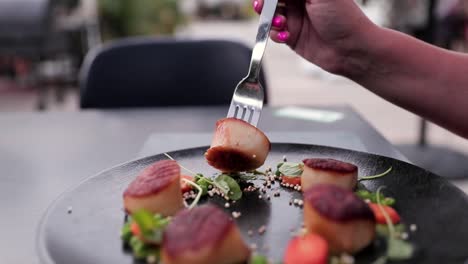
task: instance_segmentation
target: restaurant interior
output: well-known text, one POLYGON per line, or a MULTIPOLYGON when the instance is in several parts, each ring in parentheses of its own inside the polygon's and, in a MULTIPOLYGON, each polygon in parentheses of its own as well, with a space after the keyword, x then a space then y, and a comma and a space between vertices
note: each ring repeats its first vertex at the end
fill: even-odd
MULTIPOLYGON (((46 258, 42 252, 50 249, 41 246, 40 223, 47 225, 44 214, 59 195, 104 170, 137 159, 165 152, 210 145, 215 122, 227 114, 235 86, 248 72, 259 23, 259 16, 253 9, 251 0, 0 0, 0 166, 3 172, 0 177, 0 199, 5 217, 3 227, 15 222, 15 227, 6 233, 14 242, 0 241, 0 263, 58 263, 66 257, 50 250, 46 258), (16 250, 22 244, 20 237, 30 240, 24 249, 16 250), (11 246, 16 249, 11 252, 3 251, 11 246)), ((286 45, 269 41, 263 57, 259 80, 263 88, 265 105, 257 127, 265 131, 272 142, 317 145, 345 149, 387 157, 416 165, 426 171, 438 175, 463 193, 468 194, 468 140, 387 101, 347 78, 332 74, 300 57, 286 45)), ((360 8, 376 25, 399 31, 441 48, 463 53, 468 52, 468 0, 356 0, 360 8)), ((90 258, 69 263, 96 263, 90 258)))

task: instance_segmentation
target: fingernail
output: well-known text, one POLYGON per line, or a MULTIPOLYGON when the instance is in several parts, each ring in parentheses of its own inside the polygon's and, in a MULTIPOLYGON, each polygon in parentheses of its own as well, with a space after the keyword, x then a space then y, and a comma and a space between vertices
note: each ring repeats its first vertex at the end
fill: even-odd
POLYGON ((286 42, 287 41, 289 37, 289 33, 287 31, 284 31, 280 32, 277 34, 278 40, 282 42, 286 42))
POLYGON ((260 7, 259 9, 260 5, 259 7, 259 2, 256 0, 253 2, 253 4, 254 10, 259 13, 261 12, 260 7))
POLYGON ((279 28, 283 26, 283 17, 279 16, 276 16, 273 20, 272 25, 275 27, 279 28))

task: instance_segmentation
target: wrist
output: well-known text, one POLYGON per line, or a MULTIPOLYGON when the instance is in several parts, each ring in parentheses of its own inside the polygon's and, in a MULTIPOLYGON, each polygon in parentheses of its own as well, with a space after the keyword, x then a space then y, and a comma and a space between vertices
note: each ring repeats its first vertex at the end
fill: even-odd
POLYGON ((336 73, 356 81, 362 79, 371 72, 375 59, 375 55, 379 41, 379 36, 384 29, 367 20, 366 22, 357 27, 357 31, 352 35, 353 36, 337 49, 339 67, 336 73))

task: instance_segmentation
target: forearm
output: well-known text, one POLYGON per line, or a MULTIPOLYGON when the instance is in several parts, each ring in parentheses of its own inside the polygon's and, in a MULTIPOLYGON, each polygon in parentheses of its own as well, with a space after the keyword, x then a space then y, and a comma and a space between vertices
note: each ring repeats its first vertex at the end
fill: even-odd
POLYGON ((440 49, 403 34, 387 29, 373 28, 364 43, 370 43, 363 47, 365 51, 357 53, 364 64, 363 71, 358 74, 354 72, 349 77, 376 94, 400 106, 424 117, 468 139, 468 56, 440 49))

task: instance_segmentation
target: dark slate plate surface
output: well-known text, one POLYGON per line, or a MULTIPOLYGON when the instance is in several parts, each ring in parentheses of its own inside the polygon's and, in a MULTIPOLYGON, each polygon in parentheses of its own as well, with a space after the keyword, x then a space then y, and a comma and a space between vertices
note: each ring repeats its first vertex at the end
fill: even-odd
MULTIPOLYGON (((364 182, 369 189, 375 190, 382 185, 386 186, 384 193, 395 197, 397 201, 396 206, 406 224, 417 224, 417 231, 410 234, 410 240, 417 244, 417 257, 405 263, 464 263, 468 258, 468 198, 464 193, 442 178, 409 164, 389 158, 348 150, 310 145, 286 144, 272 144, 272 149, 263 169, 269 166, 274 167, 286 154, 288 161, 300 161, 305 158, 314 157, 322 157, 333 158, 353 163, 359 167, 359 175, 373 175, 384 171, 393 166, 392 172, 384 178, 364 182)), ((75 188, 62 194, 50 207, 41 224, 37 243, 41 261, 45 263, 93 263, 133 263, 132 257, 123 250, 119 235, 124 217, 122 206, 122 193, 130 181, 146 166, 158 160, 167 158, 161 154, 133 161, 110 169, 90 178, 75 188), (68 213, 70 207, 72 212, 68 213)), ((277 260, 281 260, 284 249, 293 229, 297 229, 301 225, 302 212, 300 208, 288 205, 291 198, 300 198, 300 193, 283 189, 276 183, 269 192, 272 201, 260 200, 257 193, 245 195, 242 200, 231 206, 227 211, 240 211, 243 215, 236 220, 248 244, 255 243, 261 252, 277 260), (267 232, 260 237, 256 231, 261 225, 267 225, 267 232), (281 191, 281 197, 272 197, 275 191, 281 191), (246 235, 250 229, 255 231, 253 236, 246 235)), ((176 151, 168 153, 183 165, 194 171, 210 175, 216 171, 207 165, 203 155, 207 147, 176 151)), ((373 245, 357 256, 357 263, 370 263, 378 256, 381 246, 373 245)), ((224 201, 210 200, 222 206, 224 201)))

